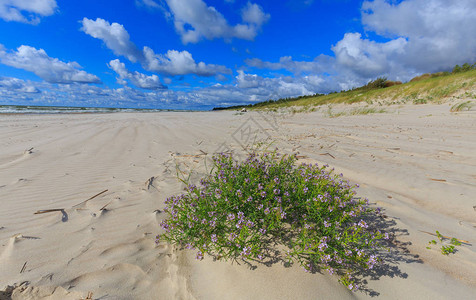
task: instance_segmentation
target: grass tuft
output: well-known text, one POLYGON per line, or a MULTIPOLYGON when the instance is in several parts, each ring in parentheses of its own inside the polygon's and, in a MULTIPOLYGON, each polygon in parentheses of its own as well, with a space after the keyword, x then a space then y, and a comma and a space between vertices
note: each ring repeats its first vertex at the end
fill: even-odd
POLYGON ((465 101, 467 102, 458 103, 451 107, 450 111, 453 112, 457 112, 467 110, 467 111, 471 109, 476 103, 472 101, 465 101))

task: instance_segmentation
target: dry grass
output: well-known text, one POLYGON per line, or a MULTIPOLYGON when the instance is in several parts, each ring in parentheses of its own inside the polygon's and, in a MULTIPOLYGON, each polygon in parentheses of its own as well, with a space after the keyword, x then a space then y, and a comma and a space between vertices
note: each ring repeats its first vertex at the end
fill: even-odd
POLYGON ((395 85, 385 88, 364 91, 362 90, 356 90, 300 99, 292 101, 285 101, 278 103, 268 103, 252 109, 261 109, 266 108, 271 110, 285 107, 289 108, 294 107, 295 112, 301 112, 294 106, 303 106, 307 108, 302 111, 309 111, 311 107, 323 105, 327 104, 342 103, 350 104, 360 102, 366 102, 370 104, 376 103, 381 104, 429 103, 442 103, 451 97, 457 97, 466 93, 473 93, 476 89, 476 70, 466 72, 434 77, 425 77, 415 81, 399 85, 395 85))

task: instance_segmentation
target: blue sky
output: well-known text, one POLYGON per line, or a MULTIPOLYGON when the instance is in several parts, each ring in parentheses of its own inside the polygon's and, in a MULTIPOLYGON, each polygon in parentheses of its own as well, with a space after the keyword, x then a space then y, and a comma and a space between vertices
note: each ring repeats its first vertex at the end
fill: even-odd
POLYGON ((362 85, 380 76, 405 81, 421 73, 449 70, 456 64, 476 61, 476 0, 379 0, 367 1, 337 0, 258 1, 220 0, 146 0, 111 1, 0 0, 0 104, 203 109, 221 106, 252 103, 264 100, 343 90, 362 85))

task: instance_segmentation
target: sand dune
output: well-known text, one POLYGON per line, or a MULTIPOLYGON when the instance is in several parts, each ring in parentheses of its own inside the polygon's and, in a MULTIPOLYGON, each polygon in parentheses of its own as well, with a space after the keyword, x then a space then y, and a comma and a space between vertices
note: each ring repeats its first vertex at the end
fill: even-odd
POLYGON ((385 299, 472 299, 476 293, 476 161, 476 112, 450 113, 448 105, 389 107, 388 113, 330 118, 319 112, 304 114, 284 114, 219 112, 185 113, 174 112, 65 115, 18 115, 0 116, 0 204, 0 288, 16 286, 0 294, 0 300, 8 294, 14 299, 81 299, 93 292, 93 299, 364 299, 376 296, 385 299), (395 244, 385 256, 387 262, 377 275, 364 277, 368 282, 366 291, 352 293, 337 282, 337 278, 326 274, 308 274, 296 265, 289 267, 276 263, 271 266, 259 265, 253 271, 245 263, 217 262, 208 257, 200 262, 193 259, 194 254, 163 243, 155 245, 155 236, 160 233, 159 222, 167 216, 162 212, 165 197, 182 192, 183 184, 176 179, 177 168, 186 173, 192 172, 191 180, 198 180, 210 166, 210 154, 220 151, 233 151, 238 155, 244 155, 243 147, 259 140, 287 153, 299 151, 300 161, 327 163, 353 182, 361 185, 357 193, 384 209, 388 227, 396 236, 395 244), (471 242, 457 247, 457 252, 448 256, 441 255, 436 247, 425 249, 437 229, 442 234, 471 242), (62 210, 40 214, 34 212, 49 209, 62 210), (101 192, 100 196, 84 201, 101 192))

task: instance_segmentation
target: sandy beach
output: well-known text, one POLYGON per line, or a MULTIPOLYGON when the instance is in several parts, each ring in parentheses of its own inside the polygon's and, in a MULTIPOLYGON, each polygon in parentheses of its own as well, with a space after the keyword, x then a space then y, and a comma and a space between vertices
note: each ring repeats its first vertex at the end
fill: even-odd
POLYGON ((450 112, 451 103, 437 105, 388 106, 385 113, 328 118, 323 107, 315 112, 299 114, 251 112, 241 114, 231 111, 32 115, 0 115, 0 288, 0 299, 37 299, 85 299, 90 291, 93 299, 421 299, 475 299, 476 288, 476 111, 450 112), (210 167, 210 157, 214 152, 230 151, 243 158, 246 147, 259 141, 282 153, 298 153, 299 161, 328 164, 355 184, 359 184, 358 195, 369 199, 373 205, 382 207, 389 232, 394 236, 393 245, 384 256, 384 263, 378 276, 362 277, 368 282, 364 291, 351 292, 340 284, 337 277, 324 273, 306 274, 298 264, 288 267, 281 264, 259 265, 254 270, 244 263, 216 261, 206 256, 203 261, 195 261, 193 252, 165 243, 155 244, 155 235, 162 233, 159 223, 168 216, 163 211, 165 198, 182 193, 184 185, 177 179, 177 168, 185 174, 192 173, 191 180, 198 181, 210 167), (436 232, 468 242, 456 247, 455 254, 441 255, 438 246, 426 247, 436 232), (51 208, 59 211, 33 214, 51 208))

